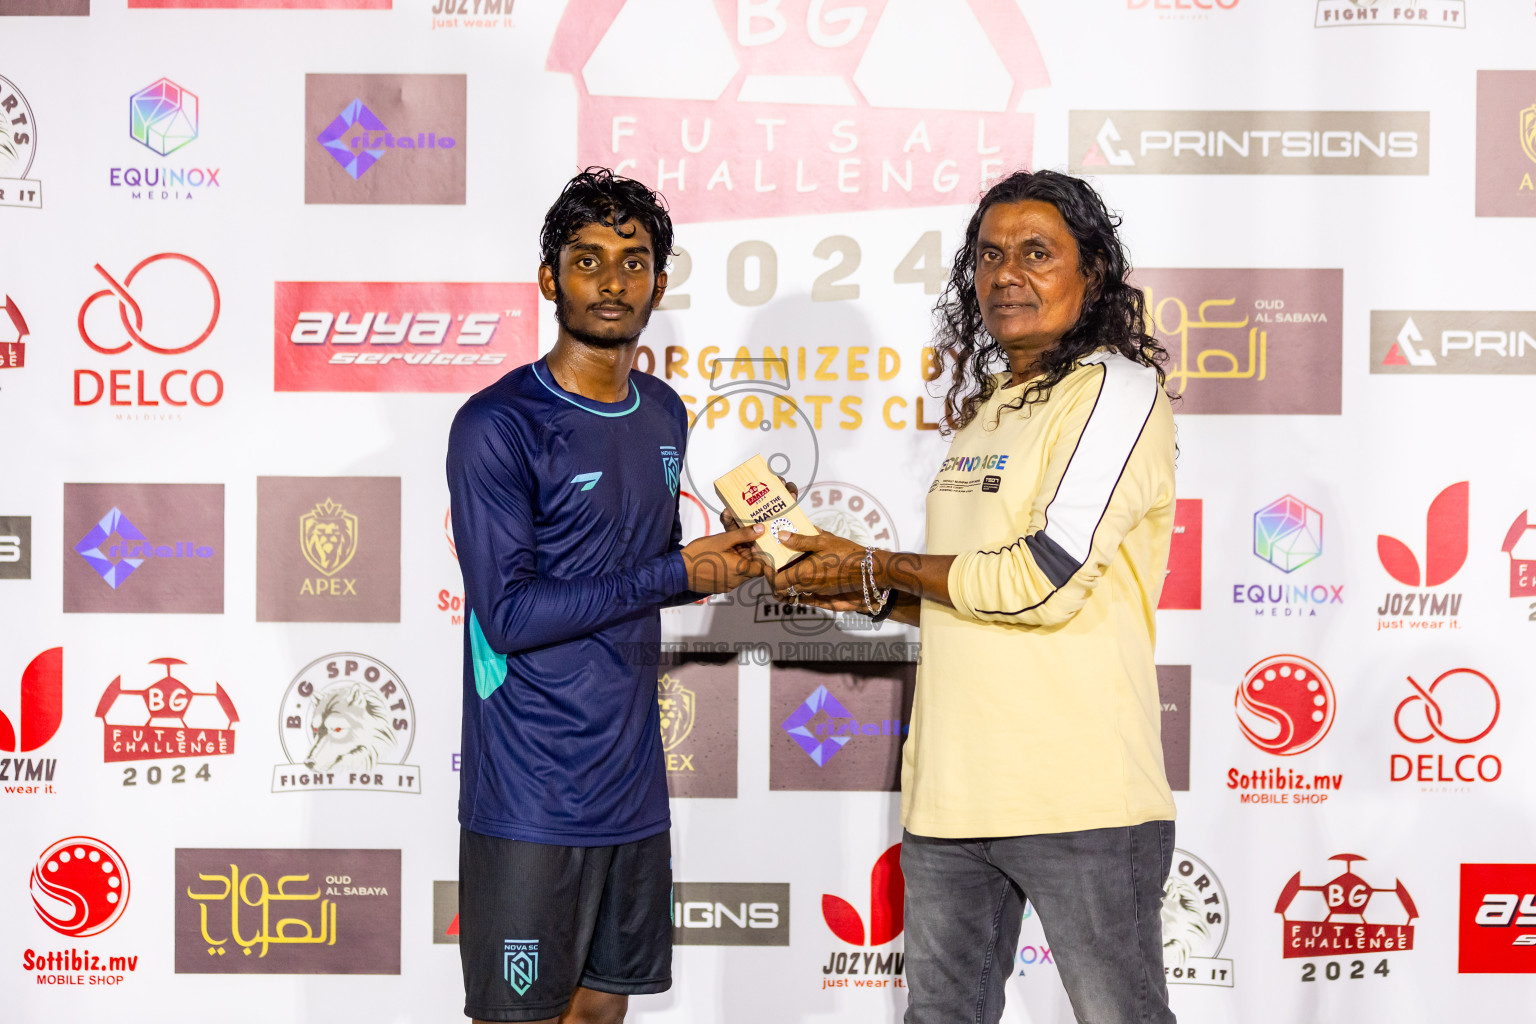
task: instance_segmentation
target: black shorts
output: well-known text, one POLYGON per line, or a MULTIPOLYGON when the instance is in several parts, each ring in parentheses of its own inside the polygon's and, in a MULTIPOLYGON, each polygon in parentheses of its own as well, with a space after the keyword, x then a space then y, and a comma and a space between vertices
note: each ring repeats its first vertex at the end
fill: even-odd
POLYGON ((491 837, 461 828, 459 942, 466 994, 465 1015, 485 1021, 536 1021, 557 1016, 566 1009, 577 986, 620 995, 656 993, 670 989, 672 941, 670 832, 621 845, 596 847, 557 846, 491 837))

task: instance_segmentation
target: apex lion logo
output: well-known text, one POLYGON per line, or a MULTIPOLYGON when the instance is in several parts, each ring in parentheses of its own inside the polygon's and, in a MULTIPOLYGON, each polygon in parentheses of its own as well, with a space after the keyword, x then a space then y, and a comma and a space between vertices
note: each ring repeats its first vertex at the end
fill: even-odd
POLYGON ((343 506, 328 498, 300 517, 300 549, 306 561, 318 571, 328 577, 334 576, 352 560, 358 548, 359 525, 357 516, 347 512, 343 506))
POLYGON ((1523 150, 1529 159, 1536 163, 1536 104, 1522 109, 1519 113, 1520 142, 1523 150))
POLYGON ((660 725, 663 750, 670 753, 689 736, 694 725, 696 709, 696 695, 678 680, 668 674, 663 674, 658 681, 658 699, 660 711, 660 725))
POLYGON ((313 770, 328 771, 340 768, 372 769, 376 764, 386 762, 396 746, 396 739, 385 704, 376 691, 360 682, 333 685, 320 692, 312 711, 310 728, 314 739, 304 763, 313 770))

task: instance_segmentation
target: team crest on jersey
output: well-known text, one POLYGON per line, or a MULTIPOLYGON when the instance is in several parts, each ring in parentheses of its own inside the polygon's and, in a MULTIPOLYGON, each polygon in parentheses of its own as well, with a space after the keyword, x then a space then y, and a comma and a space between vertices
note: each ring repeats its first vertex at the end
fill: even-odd
POLYGON ((505 939, 504 944, 504 976, 508 983, 520 996, 525 994, 538 977, 538 940, 521 940, 505 939))
POLYGON ((660 449, 661 459, 666 480, 670 491, 674 496, 678 495, 681 460, 676 447, 663 445, 660 449))

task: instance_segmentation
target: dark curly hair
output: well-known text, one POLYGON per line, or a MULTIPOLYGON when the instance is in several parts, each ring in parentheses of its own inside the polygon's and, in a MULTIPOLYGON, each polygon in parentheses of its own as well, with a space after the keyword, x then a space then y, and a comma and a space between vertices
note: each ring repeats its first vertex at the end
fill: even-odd
POLYGON ((625 225, 637 224, 645 227, 651 238, 657 275, 664 273, 673 250, 673 228, 664 197, 639 181, 614 175, 610 169, 595 166, 587 168, 569 181, 546 214, 540 237, 540 263, 558 272, 560 250, 575 239, 578 230, 589 224, 606 224, 622 237, 632 237, 636 229, 625 225))
POLYGON ((1059 211, 1077 244, 1080 270, 1088 283, 1079 317, 1054 348, 1043 355, 1037 367, 1041 374, 1030 381, 1020 398, 1005 408, 1018 408, 1046 401, 1052 388, 1070 373, 1079 360, 1105 346, 1136 362, 1156 369, 1160 385, 1165 381, 1166 350, 1147 330, 1144 292, 1128 283, 1132 265, 1116 231, 1122 220, 1109 212, 1099 195, 1085 180, 1054 171, 1018 171, 994 185, 982 198, 967 227, 965 239, 954 260, 949 280, 935 310, 937 350, 942 361, 935 377, 948 365, 951 379, 944 401, 944 433, 952 433, 968 425, 996 389, 995 371, 1004 352, 984 326, 975 279, 978 233, 985 212, 994 205, 1035 200, 1049 203, 1059 211))

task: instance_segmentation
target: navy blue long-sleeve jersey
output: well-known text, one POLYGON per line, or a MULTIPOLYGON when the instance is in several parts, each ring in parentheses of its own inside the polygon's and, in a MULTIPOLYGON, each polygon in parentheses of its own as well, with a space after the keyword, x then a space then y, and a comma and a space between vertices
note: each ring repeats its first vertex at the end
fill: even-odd
POLYGON ((687 431, 686 409, 669 387, 647 373, 631 372, 625 400, 606 404, 563 391, 543 359, 515 370, 465 402, 451 428, 447 462, 454 536, 466 592, 460 823, 471 831, 510 839, 574 846, 615 845, 667 830, 670 818, 660 739, 655 652, 660 639, 659 606, 690 596, 679 546, 678 481, 687 431))

